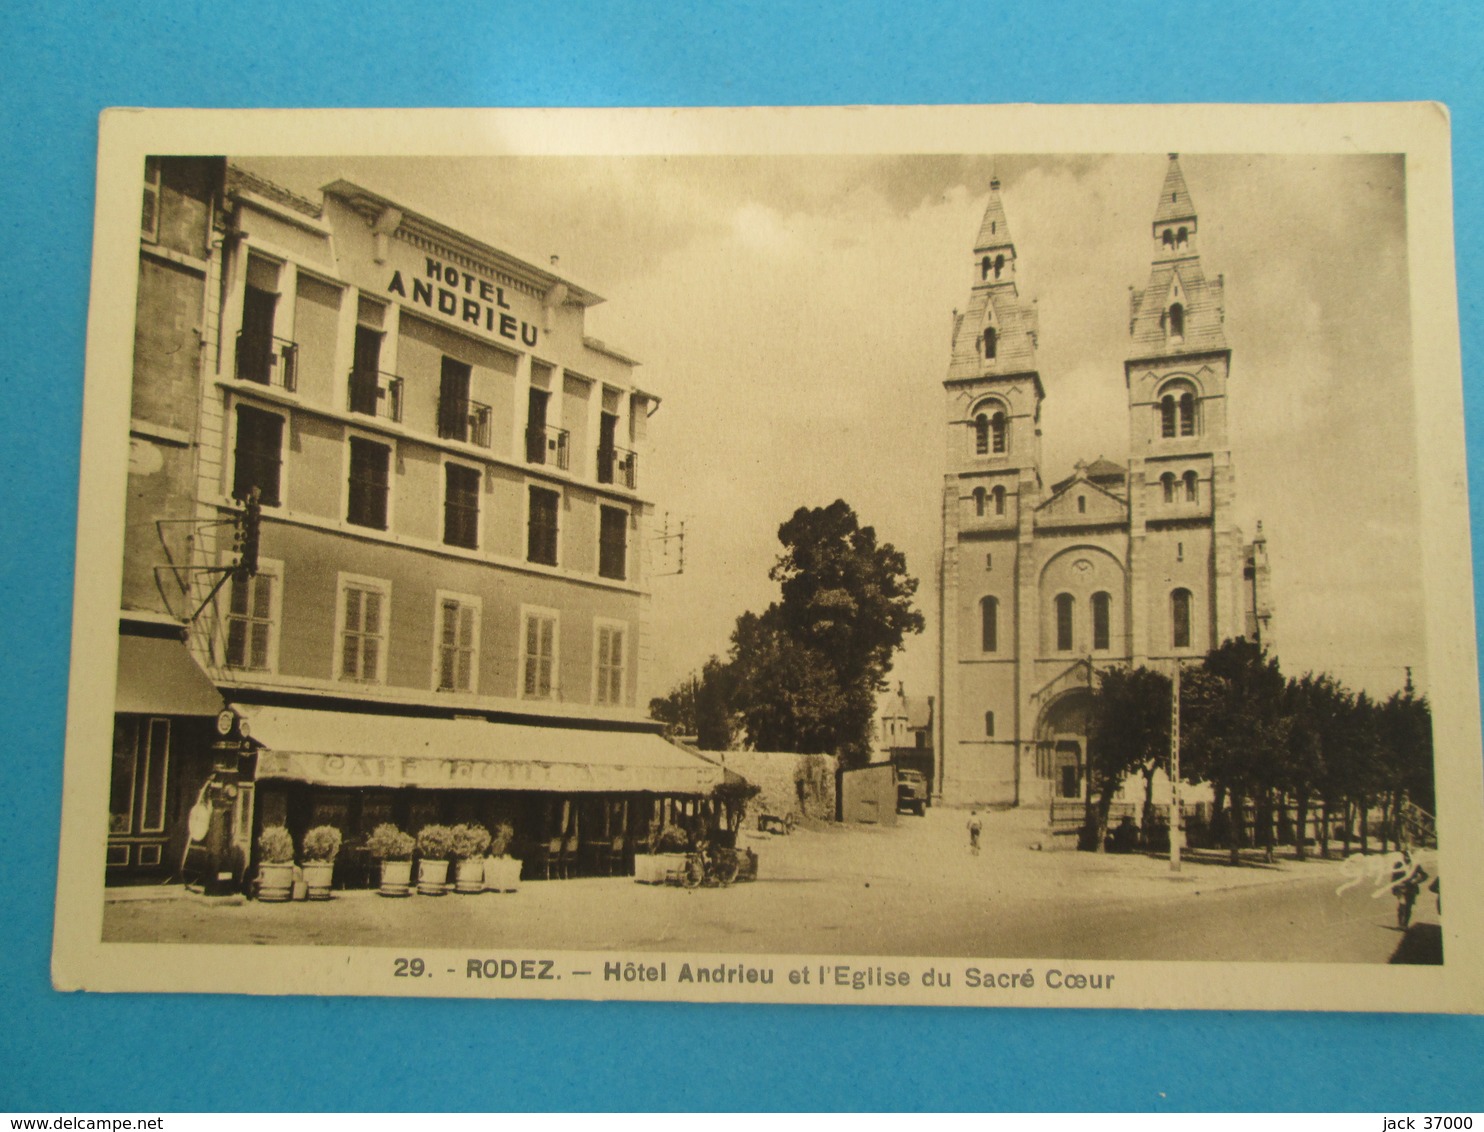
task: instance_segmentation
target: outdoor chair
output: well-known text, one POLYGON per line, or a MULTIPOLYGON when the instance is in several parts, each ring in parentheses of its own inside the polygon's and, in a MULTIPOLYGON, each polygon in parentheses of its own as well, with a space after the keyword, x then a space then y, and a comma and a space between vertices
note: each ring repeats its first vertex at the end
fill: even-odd
POLYGON ((561 877, 563 840, 558 837, 547 841, 544 852, 543 865, 544 877, 548 880, 561 877))

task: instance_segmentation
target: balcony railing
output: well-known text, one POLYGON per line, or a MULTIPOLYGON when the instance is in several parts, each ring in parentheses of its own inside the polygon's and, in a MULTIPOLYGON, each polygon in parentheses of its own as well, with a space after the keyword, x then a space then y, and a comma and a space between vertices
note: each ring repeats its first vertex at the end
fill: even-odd
POLYGON ((471 400, 465 400, 454 403, 439 401, 439 437, 445 439, 450 439, 486 448, 491 447, 491 432, 492 410, 490 406, 471 400))
POLYGON ((633 490, 637 485, 637 469, 638 457, 636 452, 614 446, 600 446, 597 451, 597 478, 600 483, 615 483, 633 490))
POLYGON ((375 371, 352 371, 349 376, 348 387, 348 411, 401 423, 403 412, 403 379, 397 375, 375 371))
POLYGON ((549 464, 564 470, 569 467, 569 431, 551 426, 534 426, 528 426, 526 433, 526 462, 532 464, 549 464))
POLYGON ((237 379, 277 388, 293 394, 297 388, 297 343, 274 337, 266 337, 242 331, 237 334, 235 375, 237 379))

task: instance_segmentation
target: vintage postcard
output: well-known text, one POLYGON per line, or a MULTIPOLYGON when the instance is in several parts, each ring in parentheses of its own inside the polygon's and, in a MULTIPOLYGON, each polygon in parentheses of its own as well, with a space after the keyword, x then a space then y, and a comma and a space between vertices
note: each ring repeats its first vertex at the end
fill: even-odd
POLYGON ((285 112, 113 110, 102 118, 54 980, 61 989, 956 1005, 1460 1011, 1484 1010, 1484 809, 1446 109, 1416 104, 1369 106, 285 112))

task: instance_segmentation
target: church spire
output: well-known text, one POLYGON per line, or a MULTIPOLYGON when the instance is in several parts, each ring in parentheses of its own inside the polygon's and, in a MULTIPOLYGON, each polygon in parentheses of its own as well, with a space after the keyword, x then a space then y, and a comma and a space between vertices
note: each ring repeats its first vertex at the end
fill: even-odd
POLYGON ((1167 356, 1225 349, 1223 279, 1206 280, 1197 245, 1198 216, 1176 153, 1171 153, 1152 224, 1153 250, 1149 286, 1131 293, 1130 330, 1133 357, 1167 356))
POLYGON ((1038 327, 1035 305, 1020 300, 1017 284, 1017 256, 1001 194, 1001 184, 997 177, 990 182, 989 198, 972 251, 972 283, 967 309, 955 319, 951 377, 989 377, 1034 372, 1038 327))
POLYGON ((991 180, 989 199, 974 248, 976 286, 1007 285, 1014 288, 1015 260, 1015 249, 1000 193, 1000 181, 996 178, 991 180))
POLYGON ((1179 164, 1178 154, 1171 152, 1165 179, 1155 217, 1155 224, 1188 220, 1193 224, 1197 216, 1179 164))

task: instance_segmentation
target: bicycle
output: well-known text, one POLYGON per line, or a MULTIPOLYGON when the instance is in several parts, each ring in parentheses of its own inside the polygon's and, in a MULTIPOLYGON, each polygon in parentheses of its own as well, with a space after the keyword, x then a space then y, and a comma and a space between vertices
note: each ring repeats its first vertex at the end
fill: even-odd
POLYGON ((679 871, 678 882, 689 890, 699 887, 727 887, 739 880, 755 879, 757 874, 757 855, 749 849, 732 849, 716 847, 705 842, 687 854, 683 869, 679 871))

